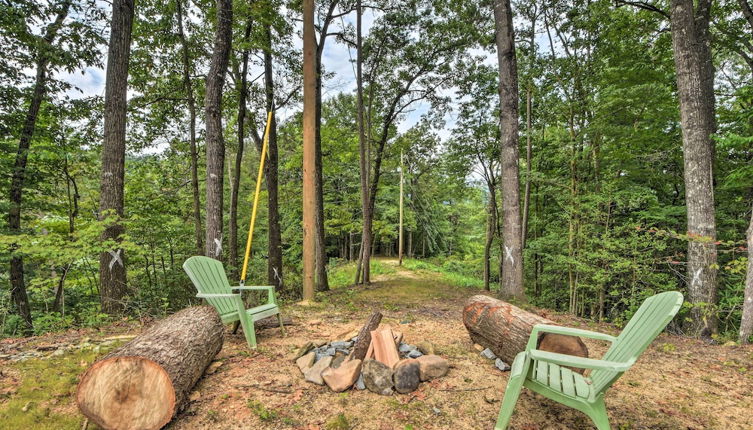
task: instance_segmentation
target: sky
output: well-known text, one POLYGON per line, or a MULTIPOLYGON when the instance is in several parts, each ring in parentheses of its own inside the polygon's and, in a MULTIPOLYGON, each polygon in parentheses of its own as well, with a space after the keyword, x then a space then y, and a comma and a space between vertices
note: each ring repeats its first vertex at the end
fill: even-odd
MULTIPOLYGON (((330 37, 326 43, 323 55, 323 64, 326 71, 335 75, 326 80, 323 87, 323 96, 325 100, 342 92, 354 92, 356 87, 354 63, 352 61, 356 56, 356 51, 330 37)), ((71 73, 65 72, 58 73, 56 77, 73 85, 66 95, 72 99, 84 98, 94 96, 104 96, 105 72, 104 68, 89 67, 84 70, 71 73)), ((398 131, 402 133, 420 121, 421 117, 429 111, 430 105, 424 102, 416 104, 398 124, 398 131)), ((445 117, 446 124, 443 130, 436 130, 441 139, 445 139, 449 137, 451 129, 455 122, 453 111, 449 110, 445 117)), ((372 10, 365 10, 362 20, 366 35, 377 17, 372 10)), ((303 108, 300 104, 283 108, 279 113, 281 119, 288 117, 303 108)), ((334 23, 337 28, 343 25, 355 25, 355 15, 349 15, 334 23)), ((166 145, 157 145, 157 147, 147 150, 148 153, 159 153, 165 149, 166 145)), ((294 46, 298 49, 302 49, 302 40, 296 35, 293 40, 294 46)), ((248 75, 252 76, 261 71, 250 70, 248 75)), ((300 34, 300 22, 295 30, 300 34)), ((452 94, 455 90, 449 89, 445 93, 452 94)), ((106 48, 103 48, 103 55, 106 55, 106 48)), ((129 91, 129 96, 134 95, 129 91)), ((102 62, 106 65, 106 59, 102 62)))

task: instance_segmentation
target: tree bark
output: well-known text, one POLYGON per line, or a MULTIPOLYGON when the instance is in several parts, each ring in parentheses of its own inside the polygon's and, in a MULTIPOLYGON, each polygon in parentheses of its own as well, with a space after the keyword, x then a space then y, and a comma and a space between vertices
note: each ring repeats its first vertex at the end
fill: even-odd
POLYGON ((316 215, 317 211, 316 198, 316 85, 316 43, 314 31, 314 0, 303 0, 303 108, 303 300, 313 300, 315 291, 316 251, 316 215))
POLYGON ((200 193, 198 175, 198 153, 196 141, 196 105, 191 76, 191 71, 188 44, 183 25, 183 21, 182 0, 176 1, 177 9, 177 15, 178 31, 181 42, 181 48, 183 72, 183 84, 187 99, 187 105, 189 112, 189 147, 191 162, 191 182, 193 202, 194 231, 196 244, 196 249, 197 255, 203 254, 203 238, 201 212, 200 193))
MULTIPOLYGON (((470 335, 471 339, 476 343, 490 349, 500 358, 507 363, 512 363, 515 357, 519 352, 524 351, 533 328, 536 324, 544 324, 557 325, 548 319, 525 311, 509 303, 486 296, 477 295, 469 298, 463 310, 463 322, 470 335)), ((538 338, 537 347, 542 350, 583 357, 588 357, 588 349, 579 337, 554 334, 543 334, 538 338)))
POLYGON ((277 129, 275 110, 274 97, 273 55, 272 46, 272 29, 270 23, 265 28, 267 46, 264 53, 265 77, 265 93, 267 110, 273 112, 268 138, 267 159, 265 174, 268 194, 268 250, 267 273, 268 282, 280 289, 284 288, 281 229, 279 219, 278 178, 278 160, 277 129))
POLYGON ((715 119, 714 72, 710 47, 711 39, 709 31, 711 0, 700 0, 694 9, 694 0, 671 0, 671 21, 674 58, 676 69, 683 142, 685 194, 687 213, 687 229, 691 239, 688 245, 688 289, 689 301, 694 305, 691 311, 692 323, 687 327, 688 333, 708 337, 717 332, 716 304, 717 300, 717 260, 713 178, 714 143, 712 137, 716 127, 715 119))
POLYGON ((531 181, 531 163, 532 153, 531 130, 531 88, 529 87, 526 92, 526 176, 524 192, 523 214, 521 248, 525 249, 528 227, 530 201, 531 181))
MULTIPOLYGON (((134 5, 134 0, 113 0, 112 16, 106 75, 104 123, 104 138, 102 150, 102 164, 99 215, 101 220, 114 215, 116 220, 105 228, 101 236, 102 241, 114 240, 117 244, 124 229, 119 220, 123 216, 124 204, 124 178, 128 72, 134 5)), ((111 314, 121 313, 126 309, 123 299, 127 292, 125 261, 125 251, 116 245, 112 250, 101 253, 99 266, 101 303, 103 312, 111 314)))
POLYGON ((205 255, 213 258, 220 259, 222 254, 223 210, 223 190, 225 149, 222 126, 222 94, 229 58, 232 36, 232 21, 233 13, 231 0, 216 0, 217 20, 212 57, 206 81, 205 107, 206 125, 206 219, 205 255))
POLYGON ((518 91, 517 68, 510 0, 495 0, 494 14, 495 18, 496 40, 500 79, 499 90, 501 107, 500 112, 501 144, 501 171, 503 218, 503 251, 500 279, 500 297, 526 300, 523 285, 523 266, 522 256, 519 179, 518 174, 519 141, 518 130, 518 91))
POLYGON ((743 302, 743 307, 741 325, 739 335, 740 344, 749 344, 753 333, 753 211, 752 209, 750 223, 747 232, 747 244, 748 256, 747 269, 743 302))
MULTIPOLYGON (((246 101, 248 92, 247 81, 249 54, 250 54, 248 47, 243 49, 241 56, 241 68, 239 72, 238 89, 239 94, 237 116, 237 142, 238 148, 236 154, 232 179, 230 208, 229 213, 229 256, 230 264, 236 272, 239 266, 238 261, 238 202, 240 181, 245 139, 245 119, 247 110, 246 101)), ((244 31, 244 42, 248 42, 252 28, 253 21, 250 17, 244 31)))
POLYGON ((188 399, 190 391, 222 347, 224 335, 224 327, 217 312, 211 306, 198 306, 182 310, 158 322, 136 338, 96 362, 83 375, 77 389, 76 400, 81 412, 99 426, 108 429, 136 428, 141 429, 158 429, 167 424, 188 399))

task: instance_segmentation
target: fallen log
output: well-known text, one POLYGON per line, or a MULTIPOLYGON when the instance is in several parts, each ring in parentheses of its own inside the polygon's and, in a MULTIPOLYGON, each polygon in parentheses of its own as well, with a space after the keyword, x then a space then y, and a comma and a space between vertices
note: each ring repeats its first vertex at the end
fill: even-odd
MULTIPOLYGON (((463 310, 463 322, 471 337, 474 342, 487 348, 504 361, 511 364, 518 353, 524 351, 534 325, 541 324, 557 324, 552 321, 521 309, 509 303, 482 295, 477 295, 470 298, 463 310)), ((588 349, 579 337, 554 334, 541 334, 538 339, 538 349, 553 352, 584 357, 588 357, 588 349)))
POLYGON ((77 389, 76 400, 81 412, 92 421, 104 429, 159 429, 168 423, 188 398, 191 389, 223 346, 224 326, 217 312, 211 306, 198 306, 182 310, 158 322, 131 341, 94 363, 83 375, 77 389))

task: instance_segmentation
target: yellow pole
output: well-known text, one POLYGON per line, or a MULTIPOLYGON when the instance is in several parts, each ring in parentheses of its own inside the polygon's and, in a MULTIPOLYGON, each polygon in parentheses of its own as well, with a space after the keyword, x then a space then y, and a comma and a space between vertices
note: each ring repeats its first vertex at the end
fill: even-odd
POLYGON ((257 179, 253 206, 246 246, 244 259, 241 276, 240 285, 244 285, 246 280, 248 263, 250 255, 252 241, 258 205, 265 162, 272 116, 271 110, 268 114, 260 159, 260 164, 257 179))

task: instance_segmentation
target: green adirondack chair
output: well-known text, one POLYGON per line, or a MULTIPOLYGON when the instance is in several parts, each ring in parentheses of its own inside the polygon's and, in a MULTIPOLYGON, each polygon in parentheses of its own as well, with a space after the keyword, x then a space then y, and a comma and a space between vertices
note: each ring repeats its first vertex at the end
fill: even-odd
POLYGON ((606 390, 626 371, 632 366, 640 355, 661 332, 676 314, 684 300, 680 292, 666 292, 647 298, 618 337, 579 329, 547 325, 536 325, 533 329, 525 351, 518 354, 514 360, 495 430, 506 429, 523 386, 555 401, 583 412, 591 418, 599 430, 610 429, 604 398, 606 390), (602 359, 591 359, 537 350, 536 345, 539 334, 543 332, 577 336, 609 341, 612 345, 602 359), (572 371, 564 366, 593 370, 587 377, 572 371))
POLYGON ((217 260, 203 256, 192 256, 182 266, 198 291, 197 297, 204 299, 217 310, 224 324, 239 321, 249 346, 254 350, 256 346, 256 338, 254 328, 254 322, 270 316, 277 315, 284 336, 284 328, 279 308, 277 304, 273 286, 239 286, 231 287, 221 262, 217 260), (268 291, 267 303, 247 310, 239 292, 243 290, 264 290, 268 291))

